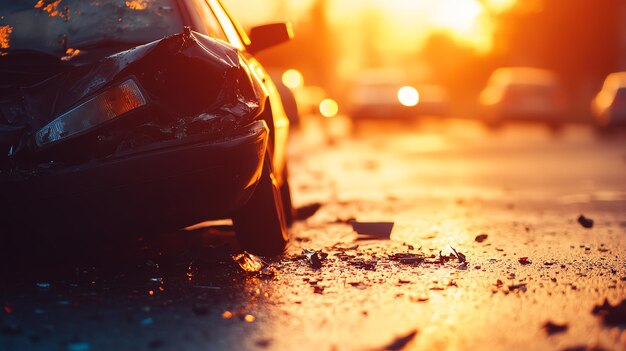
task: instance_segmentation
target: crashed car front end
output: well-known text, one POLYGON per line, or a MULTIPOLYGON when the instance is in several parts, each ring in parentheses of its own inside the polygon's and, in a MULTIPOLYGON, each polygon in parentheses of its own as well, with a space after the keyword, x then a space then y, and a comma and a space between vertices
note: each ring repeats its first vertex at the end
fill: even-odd
POLYGON ((2 199, 3 217, 23 222, 37 222, 36 226, 46 225, 78 229, 85 225, 102 231, 137 230, 152 225, 172 229, 207 219, 226 217, 250 198, 259 177, 268 142, 268 125, 263 121, 267 92, 249 71, 245 61, 234 47, 187 29, 182 33, 105 57, 93 64, 77 65, 62 61, 38 75, 24 74, 28 69, 19 54, 0 56, 0 67, 11 74, 2 83, 2 98, 0 102, 0 180, 4 195, 2 199), (146 221, 146 217, 159 220, 146 221))

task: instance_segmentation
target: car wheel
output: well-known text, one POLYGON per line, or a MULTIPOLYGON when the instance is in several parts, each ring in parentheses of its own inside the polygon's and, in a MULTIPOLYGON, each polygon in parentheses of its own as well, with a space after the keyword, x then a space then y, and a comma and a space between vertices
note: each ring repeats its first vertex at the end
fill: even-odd
POLYGON ((281 191, 273 174, 270 158, 266 157, 264 162, 263 169, 259 182, 251 198, 241 209, 236 212, 232 219, 238 241, 243 249, 255 254, 271 256, 279 254, 283 252, 288 239, 286 221, 281 196, 281 191))
POLYGON ((285 220, 288 227, 291 227, 294 221, 294 210, 292 204, 291 196, 290 187, 288 179, 288 169, 286 164, 283 171, 283 183, 280 188, 281 198, 283 206, 285 216, 285 220))

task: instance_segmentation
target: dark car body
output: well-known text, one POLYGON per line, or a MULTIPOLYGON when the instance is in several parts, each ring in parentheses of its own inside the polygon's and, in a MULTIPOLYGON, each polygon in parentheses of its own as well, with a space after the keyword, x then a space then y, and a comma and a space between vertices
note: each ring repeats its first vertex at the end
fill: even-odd
POLYGON ((4 17, 9 23, 16 48, 10 41, 0 57, 0 176, 2 221, 13 235, 30 232, 91 236, 123 232, 139 234, 149 230, 160 231, 176 229, 206 220, 232 217, 243 247, 266 255, 281 252, 286 240, 284 207, 290 207, 285 150, 289 124, 274 84, 252 53, 289 39, 289 26, 277 24, 254 28, 249 39, 217 0, 102 1, 86 2, 75 0, 63 3, 43 1, 32 9, 6 5, 4 17), (51 28, 43 37, 59 28, 65 29, 61 50, 48 40, 32 40, 28 28, 21 34, 19 26, 26 27, 25 16, 30 16, 51 28), (112 19, 102 15, 108 11, 117 15, 112 19))

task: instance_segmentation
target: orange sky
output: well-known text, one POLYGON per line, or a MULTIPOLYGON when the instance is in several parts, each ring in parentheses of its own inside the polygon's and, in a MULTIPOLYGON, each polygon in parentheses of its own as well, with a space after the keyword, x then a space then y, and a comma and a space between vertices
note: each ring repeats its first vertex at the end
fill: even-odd
MULTIPOLYGON (((356 29, 366 16, 378 18, 376 31, 384 40, 377 40, 380 49, 387 51, 417 50, 434 30, 447 32, 456 39, 480 51, 490 51, 493 27, 489 17, 494 13, 498 13, 514 5, 516 0, 391 0, 329 0, 329 16, 333 24, 343 31, 349 33, 356 29)), ((280 20, 296 20, 305 16, 314 0, 224 0, 244 25, 280 20)))

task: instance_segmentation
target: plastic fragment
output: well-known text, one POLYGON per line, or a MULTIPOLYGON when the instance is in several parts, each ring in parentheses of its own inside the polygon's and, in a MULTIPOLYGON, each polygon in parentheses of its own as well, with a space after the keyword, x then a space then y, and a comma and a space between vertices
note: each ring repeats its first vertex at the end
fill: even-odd
POLYGON ((364 222, 350 221, 349 223, 358 234, 369 236, 381 239, 390 239, 391 233, 395 222, 364 222))
POLYGON ((410 342, 414 339, 418 332, 417 330, 414 330, 403 336, 397 337, 396 339, 382 349, 385 350, 396 351, 404 349, 409 342, 410 342))

